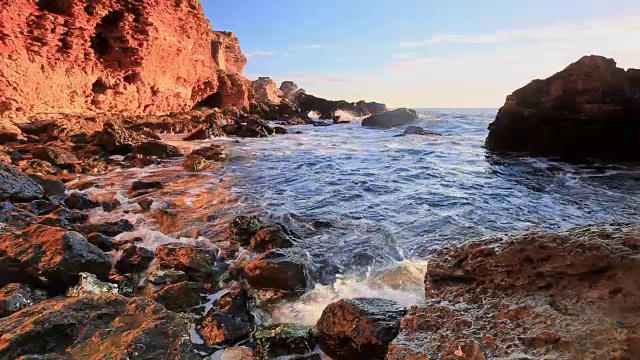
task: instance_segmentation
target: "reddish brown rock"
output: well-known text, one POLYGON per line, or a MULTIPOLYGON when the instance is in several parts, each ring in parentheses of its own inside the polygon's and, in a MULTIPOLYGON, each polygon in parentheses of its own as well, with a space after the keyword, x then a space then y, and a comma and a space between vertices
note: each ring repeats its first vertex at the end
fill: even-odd
POLYGON ((246 83, 241 74, 246 61, 240 50, 237 38, 230 32, 213 32, 198 0, 155 0, 149 1, 120 0, 107 2, 67 0, 4 0, 0 10, 0 115, 49 113, 121 112, 132 114, 185 111, 213 94, 219 93, 223 100, 219 106, 246 106, 248 93, 246 83))
POLYGON ((185 272, 189 278, 198 281, 209 280, 217 271, 216 264, 217 250, 177 243, 173 243, 160 246, 157 249, 155 254, 159 265, 162 268, 179 270, 185 272))
POLYGON ((257 259, 246 265, 243 272, 244 277, 252 288, 260 290, 276 290, 282 292, 283 295, 294 296, 303 294, 311 285, 311 281, 309 276, 312 266, 307 254, 299 248, 289 248, 287 249, 273 249, 265 253, 257 259))
POLYGON ((579 229, 557 234, 534 233, 508 238, 491 238, 437 251, 430 260, 425 280, 427 304, 413 307, 402 322, 400 334, 390 347, 387 359, 490 359, 494 358, 557 359, 630 359, 638 356, 638 336, 640 332, 640 288, 636 285, 640 274, 640 249, 634 245, 640 242, 640 228, 632 226, 605 226, 579 229))
POLYGON ((275 82, 269 77, 259 77, 258 79, 252 82, 252 87, 254 96, 253 100, 259 103, 264 103, 279 104, 282 100, 283 95, 281 90, 277 86, 275 82))
POLYGON ((79 297, 55 299, 45 301, 24 309, 10 316, 0 320, 0 359, 16 359, 22 356, 26 359, 145 359, 189 360, 200 359, 189 344, 187 324, 175 314, 151 300, 143 298, 127 298, 114 294, 102 294, 79 297))
POLYGON ((640 160, 640 144, 637 140, 640 136, 640 69, 619 69, 614 60, 598 56, 586 56, 545 80, 535 80, 507 97, 505 105, 500 109, 494 122, 489 125, 489 134, 486 141, 487 148, 497 151, 519 152, 558 156, 579 159, 592 157, 616 160, 640 160))

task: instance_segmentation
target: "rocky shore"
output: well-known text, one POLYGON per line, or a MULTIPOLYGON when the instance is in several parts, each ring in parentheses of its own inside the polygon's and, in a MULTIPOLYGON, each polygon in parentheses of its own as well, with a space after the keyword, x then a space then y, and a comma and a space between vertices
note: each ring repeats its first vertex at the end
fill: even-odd
MULTIPOLYGON (((178 178, 222 167, 232 156, 220 142, 197 143, 220 138, 267 138, 290 133, 287 125, 340 125, 342 112, 363 118, 362 126, 385 129, 405 126, 403 135, 440 135, 415 125, 420 116, 411 109, 388 110, 382 103, 335 101, 314 96, 287 80, 278 87, 270 77, 249 81, 242 75, 246 60, 233 33, 212 30, 198 1, 37 1, 15 0, 0 7, 0 195, 0 359, 319 359, 325 356, 339 359, 637 359, 640 355, 640 227, 633 225, 590 226, 559 233, 533 233, 480 239, 439 249, 429 259, 424 281, 425 302, 409 308, 383 298, 345 298, 326 306, 315 326, 270 322, 269 311, 282 300, 295 300, 336 274, 318 264, 298 245, 303 237, 282 224, 250 216, 235 216, 224 223, 222 232, 185 227, 184 215, 157 195, 173 184, 151 177, 127 179, 127 196, 97 196, 96 178, 128 170, 179 166, 178 178), (150 245, 134 234, 137 224, 127 219, 94 221, 95 211, 152 217, 163 234, 188 234, 197 241, 150 245), (169 134, 199 145, 187 153, 164 138, 169 134), (177 55, 184 66, 174 67, 177 55)), ((617 68, 614 60, 592 56, 583 58, 547 80, 537 80, 510 95, 491 126, 486 145, 490 151, 558 156, 573 159, 638 160, 639 70, 617 68)), ((218 220, 214 205, 199 204, 206 212, 199 224, 218 220)))

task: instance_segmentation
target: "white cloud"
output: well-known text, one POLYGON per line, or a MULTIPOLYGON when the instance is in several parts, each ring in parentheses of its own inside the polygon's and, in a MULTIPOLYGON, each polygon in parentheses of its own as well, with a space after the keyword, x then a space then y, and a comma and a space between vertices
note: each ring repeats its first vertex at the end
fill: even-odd
POLYGON ((406 52, 404 53, 400 53, 392 54, 391 58, 392 57, 394 59, 406 59, 411 58, 415 56, 415 53, 411 52, 406 52))
POLYGON ((323 48, 324 47, 320 44, 291 44, 287 46, 289 47, 287 48, 294 50, 317 49, 323 48))
POLYGON ((640 23, 640 16, 634 15, 627 17, 588 22, 579 24, 559 24, 535 28, 521 29, 510 29, 498 30, 492 33, 472 34, 437 34, 425 40, 415 41, 401 42, 399 46, 406 47, 421 47, 442 44, 463 44, 467 45, 476 44, 496 44, 512 42, 536 42, 565 41, 577 38, 583 38, 600 37, 627 31, 638 31, 637 23, 640 23))
POLYGON ((267 51, 260 51, 256 52, 247 52, 243 54, 248 58, 262 56, 268 57, 266 56, 273 56, 277 54, 275 52, 267 51))

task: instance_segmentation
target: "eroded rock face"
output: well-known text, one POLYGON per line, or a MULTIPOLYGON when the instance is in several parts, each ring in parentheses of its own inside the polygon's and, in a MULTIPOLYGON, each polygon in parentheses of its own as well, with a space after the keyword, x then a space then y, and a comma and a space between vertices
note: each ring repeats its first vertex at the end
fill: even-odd
POLYGON ((640 228, 632 226, 605 226, 579 229, 557 234, 534 233, 508 238, 490 238, 439 251, 430 259, 425 280, 427 304, 413 307, 402 322, 400 334, 390 347, 387 359, 419 359, 444 358, 484 359, 513 357, 528 359, 552 358, 556 359, 593 359, 632 358, 639 353, 638 332, 640 324, 640 290, 636 284, 640 273, 640 228))
POLYGON ((22 310, 0 321, 0 359, 16 359, 22 356, 47 356, 64 358, 91 359, 123 359, 127 358, 148 359, 191 360, 200 359, 192 349, 188 339, 188 329, 186 323, 173 313, 151 300, 143 298, 127 298, 114 294, 102 294, 80 297, 48 300, 22 310))
POLYGON ((111 268, 111 263, 102 251, 90 243, 78 233, 58 228, 41 225, 34 225, 22 231, 3 234, 3 238, 0 242, 0 284, 19 282, 36 286, 45 286, 58 290, 63 290, 77 283, 79 272, 90 272, 105 280, 111 268))
POLYGON ((182 1, 159 0, 145 1, 119 0, 110 2, 66 0, 12 0, 3 2, 0 12, 0 115, 7 114, 114 112, 133 114, 185 111, 202 102, 214 102, 216 106, 246 106, 248 93, 245 81, 241 74, 247 60, 240 51, 238 39, 230 32, 212 31, 199 2, 194 0, 182 1))
POLYGON ((400 108, 395 110, 373 115, 367 118, 362 121, 362 125, 367 127, 388 128, 414 123, 419 118, 414 110, 404 108, 400 108))
POLYGON ((390 300, 373 298, 357 298, 355 299, 344 299, 330 305, 325 308, 317 324, 319 342, 323 351, 336 360, 347 359, 384 359, 388 345, 398 334, 401 318, 407 313, 405 308, 390 300))
POLYGON ((640 70, 636 69, 625 70, 617 67, 615 60, 597 56, 585 56, 558 73, 544 80, 535 80, 508 96, 505 104, 498 113, 495 121, 490 125, 486 145, 490 150, 520 152, 559 156, 579 159, 589 157, 623 160, 640 160, 640 144, 636 140, 640 134, 640 70))
POLYGON ((283 96, 282 91, 278 88, 276 84, 271 78, 267 77, 261 77, 256 80, 252 82, 252 87, 254 95, 254 101, 261 103, 266 103, 279 104, 281 101, 283 96))

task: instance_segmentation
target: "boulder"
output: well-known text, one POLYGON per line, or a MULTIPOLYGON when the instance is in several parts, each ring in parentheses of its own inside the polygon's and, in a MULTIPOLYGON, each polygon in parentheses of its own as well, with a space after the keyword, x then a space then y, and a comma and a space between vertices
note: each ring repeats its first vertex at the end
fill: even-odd
POLYGON ((32 155, 34 158, 46 161, 57 167, 69 169, 75 164, 80 162, 78 158, 72 153, 68 151, 58 147, 52 146, 41 146, 39 147, 35 147, 32 151, 32 155))
POLYGON ((111 263, 102 251, 90 243, 78 233, 67 231, 63 229, 41 225, 34 225, 20 232, 13 232, 3 235, 3 240, 0 244, 0 284, 4 285, 13 282, 19 282, 36 286, 46 286, 56 290, 63 290, 77 283, 79 272, 90 272, 105 280, 111 269, 111 263))
POLYGON ((100 207, 101 205, 99 202, 92 199, 87 195, 82 193, 76 192, 71 192, 64 201, 64 203, 69 209, 78 210, 88 210, 94 208, 100 207))
POLYGON ((307 254, 303 250, 295 248, 287 249, 274 249, 265 253, 257 259, 246 265, 243 271, 244 277, 250 286, 255 289, 262 290, 277 290, 291 296, 302 295, 311 285, 311 280, 309 276, 312 266, 311 262, 307 254))
POLYGON ((418 119, 418 115, 414 110, 403 108, 393 110, 370 116, 366 118, 362 121, 362 125, 366 127, 385 128, 390 128, 410 124, 416 122, 418 119))
POLYGON ((87 235, 87 241, 94 245, 104 252, 108 252, 114 250, 112 245, 114 241, 112 237, 99 233, 94 233, 87 235))
POLYGON ((135 147, 147 141, 152 140, 150 137, 142 133, 130 130, 120 125, 114 123, 108 122, 103 125, 102 131, 95 132, 92 136, 92 143, 114 154, 126 155, 132 153, 135 147))
POLYGON ((107 293, 118 294, 118 286, 115 284, 103 282, 99 280, 96 276, 90 273, 79 273, 79 281, 77 285, 68 289, 66 295, 70 297, 76 297, 92 295, 97 294, 107 293))
POLYGON ((182 165, 184 169, 190 172, 199 172, 205 170, 211 166, 211 163, 203 157, 195 154, 189 154, 185 159, 182 165))
POLYGON ((255 333, 254 336, 255 347, 254 354, 255 359, 262 360, 267 360, 277 358, 282 356, 303 355, 313 352, 316 346, 316 341, 312 327, 299 324, 276 324, 267 327, 255 333))
POLYGON ((640 228, 628 224, 579 228, 559 233, 536 232, 510 237, 493 237, 437 250, 430 259, 425 277, 426 303, 413 307, 402 322, 400 334, 389 348, 388 359, 420 358, 449 358, 488 359, 492 357, 538 359, 587 359, 633 358, 638 352, 638 328, 640 324, 640 291, 636 280, 640 275, 640 228), (476 337, 469 334, 483 334, 476 337))
POLYGON ((278 248, 289 248, 294 246, 294 235, 284 225, 278 224, 274 224, 256 231, 249 240, 249 247, 256 252, 264 252, 278 248))
POLYGON ((407 313, 405 308, 390 300, 375 298, 357 298, 341 300, 326 307, 317 323, 318 337, 321 349, 335 360, 348 359, 384 359, 387 352, 388 345, 398 334, 402 317, 407 313))
POLYGON ((489 125, 489 134, 486 140, 486 147, 491 150, 501 152, 515 152, 562 157, 579 160, 587 158, 598 158, 611 160, 634 161, 640 160, 640 144, 636 140, 640 133, 640 69, 619 69, 614 60, 598 56, 585 56, 549 78, 542 80, 535 80, 507 97, 506 103, 499 111, 494 122, 489 125))
POLYGON ((231 346, 217 351, 211 356, 211 360, 252 360, 254 359, 252 350, 246 346, 231 346))
POLYGON ((29 177, 41 186, 44 190, 44 194, 50 197, 64 194, 67 190, 67 189, 63 182, 59 180, 51 179, 46 178, 39 175, 33 174, 29 174, 29 177))
POLYGON ((0 164, 0 201, 9 200, 19 202, 27 202, 38 199, 44 196, 44 190, 38 183, 25 174, 19 171, 11 165, 0 164))
POLYGON ((7 120, 0 119, 0 145, 7 143, 16 142, 24 139, 22 132, 19 127, 15 126, 14 124, 7 120))
POLYGON ((147 156, 151 157, 164 158, 170 158, 183 156, 183 153, 176 147, 157 140, 152 140, 140 144, 134 148, 133 153, 135 155, 147 156))
POLYGON ((206 301, 206 293, 212 291, 211 286, 207 287, 200 283, 194 282, 182 282, 166 286, 157 292, 153 293, 150 298, 161 304, 167 309, 172 311, 181 312, 187 311, 200 305, 206 301))
POLYGON ((159 246, 156 250, 155 254, 159 267, 165 269, 173 269, 185 272, 189 278, 198 281, 209 280, 219 273, 219 269, 216 262, 217 256, 217 251, 213 249, 188 245, 180 243, 174 243, 159 246))
POLYGON ((159 181, 149 181, 137 180, 132 183, 131 187, 131 191, 150 190, 161 189, 165 186, 159 181))
POLYGON ((225 134, 220 127, 213 125, 206 125, 191 133, 184 138, 183 137, 183 141, 207 140, 217 137, 221 137, 225 136, 225 134))
POLYGON ((268 103, 277 104, 281 101, 283 94, 272 79, 268 77, 259 77, 258 79, 252 82, 252 87, 254 95, 254 101, 261 103, 268 103))
POLYGON ((46 225, 54 227, 59 227, 70 230, 75 229, 77 225, 84 223, 88 219, 88 215, 82 212, 74 210, 70 210, 66 208, 60 208, 47 215, 40 218, 39 223, 43 225, 46 225))
POLYGON ((35 200, 27 204, 18 204, 18 207, 25 210, 30 212, 33 214, 40 216, 49 214, 58 209, 61 208, 61 205, 55 203, 54 201, 41 199, 42 200, 35 200))
POLYGON ((256 138, 267 137, 274 134, 274 129, 270 126, 268 122, 254 116, 249 118, 243 119, 238 120, 235 124, 231 125, 227 125, 224 130, 227 135, 231 135, 243 138, 256 138))
POLYGON ((201 358, 193 350, 188 339, 188 326, 180 317, 151 300, 143 298, 128 298, 114 294, 101 294, 80 297, 51 299, 31 306, 0 320, 0 359, 16 359, 22 357, 32 359, 72 358, 77 359, 122 359, 129 358, 146 359, 195 360, 201 358))
POLYGON ((441 134, 436 132, 433 132, 417 126, 409 126, 404 130, 403 134, 406 135, 421 135, 425 136, 430 135, 441 136, 441 134))
POLYGON ((230 241, 236 242, 244 246, 249 245, 251 237, 258 231, 262 229, 267 227, 267 224, 263 223, 259 218, 255 217, 240 216, 233 219, 230 223, 228 227, 228 237, 230 241))
POLYGON ((122 219, 117 221, 104 223, 80 225, 76 226, 77 231, 83 234, 88 235, 94 233, 101 233, 105 235, 113 237, 118 235, 122 233, 132 231, 135 227, 130 221, 125 219, 122 219))
POLYGON ((206 314, 196 322, 196 329, 208 346, 228 346, 249 338, 254 326, 253 322, 253 318, 248 309, 246 293, 239 289, 236 291, 232 291, 222 296, 206 314))
POLYGON ((150 271, 146 279, 151 283, 157 285, 168 285, 186 281, 188 280, 187 274, 183 271, 172 269, 155 269, 150 271))
POLYGON ((202 157, 207 160, 219 162, 227 159, 227 155, 225 149, 222 145, 213 144, 209 146, 196 149, 191 152, 191 155, 197 155, 202 157))
POLYGON ((12 283, 0 288, 0 318, 6 317, 25 308, 47 299, 47 295, 45 291, 34 289, 28 285, 17 283, 12 283))
POLYGON ((288 134, 288 130, 282 127, 276 126, 275 125, 274 130, 275 134, 283 135, 284 134, 288 134))
POLYGON ((153 251, 143 247, 139 247, 133 244, 126 244, 120 249, 122 253, 115 264, 115 268, 120 274, 140 273, 147 269, 155 257, 153 251))

